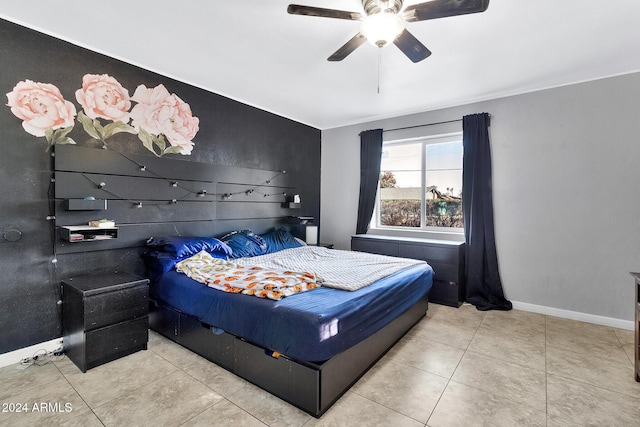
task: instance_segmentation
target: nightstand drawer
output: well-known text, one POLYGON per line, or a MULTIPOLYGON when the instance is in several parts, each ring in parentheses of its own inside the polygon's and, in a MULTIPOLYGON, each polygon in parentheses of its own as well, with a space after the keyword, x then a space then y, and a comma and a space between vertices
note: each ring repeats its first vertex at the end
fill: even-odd
POLYGON ((436 303, 455 307, 459 307, 466 299, 465 288, 460 286, 459 283, 434 280, 428 296, 429 300, 436 303))
POLYGON ((458 283, 463 281, 462 276, 463 272, 461 270, 460 265, 454 264, 449 264, 437 262, 429 262, 427 261, 432 268, 434 272, 433 280, 448 282, 454 282, 458 283))
POLYGON ((128 273, 120 273, 88 275, 69 278, 62 281, 62 318, 63 340, 65 354, 84 372, 89 369, 146 348, 148 337, 148 279, 128 273))
POLYGON ((445 246, 418 245, 406 244, 399 246, 399 255, 400 257, 424 260, 431 264, 435 262, 439 262, 453 264, 459 264, 460 250, 458 246, 444 247, 445 246))
POLYGON ((145 284, 115 291, 102 293, 85 298, 84 309, 84 314, 85 330, 89 331, 100 327, 124 321, 146 315, 148 311, 148 286, 145 284))
POLYGON ((118 358, 146 348, 148 339, 148 317, 145 316, 140 318, 100 328, 86 333, 86 369, 88 369, 118 358))
POLYGON ((357 251, 378 254, 392 256, 398 256, 398 244, 394 242, 387 242, 373 241, 364 239, 360 239, 352 238, 351 248, 353 251, 357 251))

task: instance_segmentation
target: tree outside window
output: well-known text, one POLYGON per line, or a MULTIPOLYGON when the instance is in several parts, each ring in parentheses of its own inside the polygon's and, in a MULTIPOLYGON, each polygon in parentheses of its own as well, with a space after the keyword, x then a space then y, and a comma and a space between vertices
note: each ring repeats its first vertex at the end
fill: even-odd
POLYGON ((395 227, 415 229, 463 229, 462 200, 462 143, 460 135, 454 137, 447 136, 445 141, 431 138, 413 142, 385 142, 381 162, 377 223, 381 227, 395 227))

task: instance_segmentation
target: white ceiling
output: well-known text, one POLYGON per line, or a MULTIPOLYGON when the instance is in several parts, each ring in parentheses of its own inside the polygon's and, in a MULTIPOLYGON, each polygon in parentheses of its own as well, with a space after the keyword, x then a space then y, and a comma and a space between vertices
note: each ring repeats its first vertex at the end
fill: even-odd
MULTIPOLYGON (((300 122, 322 129, 424 111, 610 76, 640 71, 640 0, 492 0, 487 11, 482 13, 407 24, 407 29, 433 52, 429 59, 413 64, 394 45, 379 50, 366 43, 341 62, 329 62, 325 59, 357 33, 359 22, 287 14, 288 0, 115 0, 99 2, 88 0, 21 0, 0 3, 0 17, 145 68, 300 122)), ((362 12, 361 0, 293 0, 298 4, 362 12)), ((405 5, 420 3, 424 0, 406 0, 405 5)))

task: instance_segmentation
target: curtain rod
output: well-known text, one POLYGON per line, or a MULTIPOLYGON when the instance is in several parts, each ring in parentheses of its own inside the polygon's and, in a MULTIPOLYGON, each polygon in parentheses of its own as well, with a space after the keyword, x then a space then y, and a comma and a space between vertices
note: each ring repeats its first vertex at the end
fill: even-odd
POLYGON ((455 119, 457 120, 452 120, 439 122, 423 124, 405 127, 390 129, 384 129, 382 133, 386 132, 402 130, 410 129, 415 128, 424 127, 443 124, 451 123, 460 122, 463 120, 461 119, 455 119))
MULTIPOLYGON (((460 122, 464 119, 457 119, 453 120, 439 122, 423 124, 405 127, 390 129, 383 130, 383 133, 393 131, 410 129, 414 128, 430 126, 451 123, 460 122)), ((493 117, 491 116, 493 115, 489 114, 489 118, 493 117)))

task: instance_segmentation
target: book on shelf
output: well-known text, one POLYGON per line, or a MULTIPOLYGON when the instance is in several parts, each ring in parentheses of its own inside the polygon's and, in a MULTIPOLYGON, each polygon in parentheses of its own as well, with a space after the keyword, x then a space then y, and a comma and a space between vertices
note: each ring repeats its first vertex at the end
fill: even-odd
POLYGON ((88 225, 92 227, 105 228, 111 228, 115 227, 115 220, 102 219, 100 220, 89 221, 88 225))

